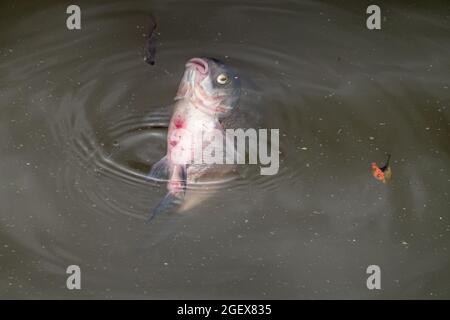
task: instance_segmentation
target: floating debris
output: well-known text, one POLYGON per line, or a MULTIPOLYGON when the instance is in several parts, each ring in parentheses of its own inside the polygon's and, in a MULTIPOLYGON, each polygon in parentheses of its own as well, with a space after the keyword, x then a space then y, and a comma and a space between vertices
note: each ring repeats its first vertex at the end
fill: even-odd
POLYGON ((146 26, 146 29, 144 35, 146 39, 145 41, 144 54, 145 56, 144 61, 150 65, 154 65, 155 63, 156 47, 156 33, 155 31, 157 27, 157 23, 155 18, 151 15, 149 15, 146 26))
POLYGON ((384 183, 390 179, 392 175, 392 172, 390 167, 389 164, 391 156, 392 155, 388 154, 386 162, 384 166, 380 167, 379 168, 375 162, 371 163, 372 174, 375 179, 384 183))

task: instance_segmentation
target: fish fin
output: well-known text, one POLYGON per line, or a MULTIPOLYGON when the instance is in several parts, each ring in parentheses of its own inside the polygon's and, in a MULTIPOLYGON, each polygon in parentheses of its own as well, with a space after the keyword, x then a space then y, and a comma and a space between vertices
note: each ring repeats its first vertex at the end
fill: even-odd
POLYGON ((168 213, 174 210, 181 205, 184 199, 184 189, 183 191, 175 192, 170 191, 159 203, 152 211, 150 216, 148 220, 148 222, 152 221, 156 216, 162 213, 166 212, 168 213))
POLYGON ((172 166, 170 162, 167 158, 167 156, 165 156, 153 165, 150 172, 148 176, 149 179, 156 180, 162 180, 167 181, 171 172, 172 166))
POLYGON ((186 165, 175 165, 172 171, 172 176, 168 184, 169 191, 167 194, 153 210, 149 219, 150 222, 156 215, 165 212, 170 212, 174 210, 181 205, 184 199, 185 192, 186 188, 187 170, 186 165))

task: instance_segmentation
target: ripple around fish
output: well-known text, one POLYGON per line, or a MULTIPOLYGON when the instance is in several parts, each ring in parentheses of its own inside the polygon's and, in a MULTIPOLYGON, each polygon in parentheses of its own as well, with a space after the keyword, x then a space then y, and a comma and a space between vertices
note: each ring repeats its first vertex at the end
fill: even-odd
MULTIPOLYGON (((299 105, 285 104, 286 96, 295 95, 293 84, 300 80, 294 77, 293 69, 312 70, 308 64, 287 53, 281 48, 261 43, 239 43, 226 40, 211 44, 206 42, 194 47, 190 39, 164 41, 160 48, 156 67, 152 69, 143 64, 135 47, 112 51, 113 44, 108 43, 105 47, 93 45, 94 36, 90 33, 82 33, 75 42, 67 42, 64 33, 54 32, 47 40, 45 55, 57 54, 62 58, 50 61, 39 70, 38 78, 67 79, 61 83, 54 83, 52 90, 61 96, 56 110, 48 110, 55 116, 49 123, 55 140, 63 150, 66 160, 62 184, 74 198, 80 200, 80 205, 88 205, 87 210, 121 212, 139 217, 139 210, 129 209, 138 207, 145 213, 146 194, 155 186, 165 193, 165 186, 149 181, 146 177, 149 170, 165 153, 166 130, 162 128, 168 121, 169 116, 159 107, 151 107, 143 96, 153 96, 154 100, 151 105, 160 105, 159 100, 171 101, 183 71, 185 61, 191 57, 205 54, 223 59, 242 75, 244 85, 241 106, 246 117, 241 126, 245 128, 280 128, 281 167, 278 175, 266 177, 260 175, 256 166, 239 166, 245 173, 243 179, 220 179, 191 185, 192 190, 197 191, 226 188, 249 188, 253 183, 266 190, 275 190, 280 182, 287 178, 297 181, 302 166, 289 158, 298 159, 292 146, 295 141, 289 134, 299 123, 291 114, 299 114, 299 105), (79 55, 66 54, 81 47, 85 49, 79 55), (59 74, 47 75, 54 67, 59 67, 59 74), (89 56, 103 56, 94 64, 89 56), (133 194, 132 199, 124 198, 123 194, 133 194), (112 199, 122 199, 122 203, 115 203, 112 199), (84 202, 80 197, 84 193, 84 202)), ((98 15, 95 25, 100 28, 96 36, 102 38, 110 37, 106 28, 114 21, 102 19, 102 10, 97 9, 89 14, 98 15)), ((17 66, 16 79, 20 80, 31 70, 18 68, 28 58, 22 55, 13 65, 17 66)), ((327 92, 327 87, 308 87, 320 92, 327 92)), ((38 60, 42 55, 34 52, 29 58, 38 60)), ((251 10, 251 7, 237 7, 236 10, 251 10)), ((115 5, 114 10, 123 6, 115 5)))
MULTIPOLYGON (((165 190, 165 185, 153 183, 148 179, 147 174, 152 165, 158 161, 165 152, 166 136, 165 129, 158 128, 167 121, 167 116, 158 114, 134 115, 126 117, 121 121, 112 124, 110 128, 102 127, 101 142, 98 141, 99 132, 85 123, 85 130, 67 130, 72 132, 69 142, 64 144, 67 152, 67 163, 65 167, 66 174, 62 176, 65 181, 63 189, 68 191, 71 198, 76 200, 88 210, 105 214, 108 212, 112 214, 120 212, 130 216, 143 218, 147 215, 149 208, 148 195, 156 185, 164 194, 165 190), (125 194, 133 194, 132 198, 124 197, 125 194), (125 199, 119 204, 115 199, 125 199)), ((213 191, 225 186, 234 179, 230 178, 198 183, 189 185, 189 189, 195 192, 213 191)), ((84 120, 78 119, 70 123, 75 124, 84 120)), ((83 113, 77 113, 78 117, 83 113)))

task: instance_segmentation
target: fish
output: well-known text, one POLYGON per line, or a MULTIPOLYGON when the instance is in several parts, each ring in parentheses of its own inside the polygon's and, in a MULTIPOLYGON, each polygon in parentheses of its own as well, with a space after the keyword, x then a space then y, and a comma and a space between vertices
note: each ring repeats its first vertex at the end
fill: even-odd
POLYGON ((389 180, 390 180, 392 175, 392 171, 390 165, 389 166, 391 156, 392 155, 388 154, 387 159, 384 166, 380 167, 379 168, 375 162, 371 162, 371 168, 373 177, 379 181, 385 183, 389 180))
POLYGON ((144 34, 145 38, 144 53, 144 61, 150 65, 154 65, 155 63, 156 51, 156 35, 157 23, 155 18, 153 15, 149 15, 147 18, 145 29, 146 29, 144 34))
POLYGON ((167 144, 167 153, 163 158, 152 166, 149 176, 150 179, 158 181, 167 181, 167 194, 152 211, 149 220, 161 213, 174 211, 184 203, 186 191, 189 184, 194 183, 201 177, 216 171, 218 165, 199 163, 192 163, 193 155, 195 151, 195 146, 192 137, 202 135, 204 143, 202 149, 206 147, 219 131, 224 137, 226 120, 236 109, 239 102, 241 87, 239 76, 222 62, 214 58, 196 57, 187 61, 184 74, 179 85, 175 98, 174 110, 168 127, 167 144))

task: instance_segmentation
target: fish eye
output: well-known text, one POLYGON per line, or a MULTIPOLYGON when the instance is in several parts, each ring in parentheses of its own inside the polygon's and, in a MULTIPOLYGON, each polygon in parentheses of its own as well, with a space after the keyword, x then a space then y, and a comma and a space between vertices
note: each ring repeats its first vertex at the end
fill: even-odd
POLYGON ((219 75, 216 79, 217 83, 221 84, 222 85, 223 85, 229 82, 229 79, 227 75, 223 73, 219 75))

